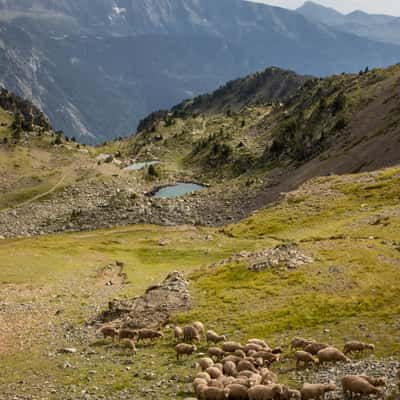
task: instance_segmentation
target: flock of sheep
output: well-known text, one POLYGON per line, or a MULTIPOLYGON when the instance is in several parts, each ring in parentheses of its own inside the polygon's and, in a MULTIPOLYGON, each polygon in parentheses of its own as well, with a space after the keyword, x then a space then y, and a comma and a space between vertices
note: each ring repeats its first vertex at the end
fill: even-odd
MULTIPOLYGON (((227 341, 226 337, 211 330, 205 332, 204 325, 199 321, 182 328, 176 325, 174 329, 174 337, 177 342, 175 347, 177 361, 183 356, 190 356, 197 351, 196 343, 200 343, 204 336, 208 345, 207 354, 203 354, 197 364, 201 370, 193 380, 193 390, 198 400, 324 400, 326 393, 338 389, 334 383, 325 384, 319 383, 305 383, 300 391, 292 389, 285 385, 278 382, 278 377, 270 368, 273 363, 278 363, 281 359, 282 347, 270 348, 264 340, 254 338, 247 341, 245 345, 232 341, 227 341)), ((291 349, 295 350, 294 357, 297 367, 314 365, 318 366, 328 363, 351 362, 347 355, 356 352, 360 353, 366 350, 374 351, 375 346, 357 341, 347 342, 344 346, 343 352, 333 346, 297 337, 291 341, 291 349)), ((373 395, 383 398, 385 393, 379 388, 386 385, 386 378, 375 378, 364 375, 346 375, 341 380, 342 387, 345 400, 354 396, 373 395)), ((118 330, 106 326, 100 330, 106 339, 108 337, 122 339, 130 349, 136 351, 135 342, 142 340, 153 340, 165 336, 160 331, 146 328, 137 330, 123 329, 118 330)))

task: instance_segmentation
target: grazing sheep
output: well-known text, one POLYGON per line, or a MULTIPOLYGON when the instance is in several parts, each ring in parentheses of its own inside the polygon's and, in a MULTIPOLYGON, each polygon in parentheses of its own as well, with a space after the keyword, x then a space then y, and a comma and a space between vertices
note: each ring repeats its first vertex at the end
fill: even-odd
POLYGON ((226 336, 222 335, 218 335, 215 331, 209 330, 208 330, 206 334, 206 339, 208 343, 211 342, 215 344, 221 342, 226 341, 226 336))
POLYGON ((199 372, 196 376, 195 378, 198 378, 203 379, 208 382, 212 379, 211 378, 210 375, 206 372, 199 372))
POLYGON ((377 378, 371 377, 363 374, 361 375, 357 375, 361 378, 364 379, 372 385, 376 387, 385 386, 386 386, 387 382, 386 378, 385 377, 381 377, 377 378))
POLYGON ((276 347, 270 351, 274 354, 282 354, 283 352, 283 348, 281 346, 277 346, 279 347, 276 347))
POLYGON ((247 400, 249 399, 248 392, 248 387, 240 384, 235 383, 226 387, 225 391, 226 397, 229 400, 247 400))
POLYGON ((296 337, 292 339, 291 344, 291 349, 299 349, 297 348, 305 349, 305 347, 313 343, 312 342, 312 341, 299 337, 296 337))
POLYGON ((216 357, 218 359, 222 359, 225 355, 225 353, 221 348, 217 347, 210 347, 207 351, 208 355, 212 357, 216 357))
POLYGON ((225 400, 225 389, 221 389, 216 387, 206 387, 202 392, 201 396, 203 400, 225 400))
POLYGON ((315 342, 313 342, 305 346, 304 350, 307 352, 313 354, 311 355, 316 355, 319 351, 331 346, 326 344, 315 342))
POLYGON ((282 395, 283 391, 281 385, 277 384, 272 384, 270 385, 256 385, 250 388, 248 391, 249 400, 272 400, 277 397, 282 395))
POLYGON ((199 365, 202 370, 204 371, 208 368, 213 366, 214 365, 214 361, 211 358, 207 357, 202 357, 198 362, 199 365))
POLYGON ((104 326, 100 331, 104 338, 105 340, 107 337, 111 337, 113 341, 114 339, 114 338, 118 336, 118 331, 114 328, 110 326, 104 326))
POLYGON ((181 327, 177 326, 175 326, 173 331, 175 340, 178 341, 182 339, 183 339, 184 335, 183 329, 181 327))
POLYGON ((239 384, 245 386, 249 388, 251 386, 250 382, 250 378, 249 378, 245 376, 239 376, 230 384, 239 384))
POLYGON ((223 367, 223 371, 225 375, 230 376, 236 377, 238 374, 237 367, 236 369, 236 364, 232 361, 225 361, 223 367))
POLYGON ((239 357, 241 358, 245 358, 246 356, 246 355, 243 350, 239 349, 235 350, 233 353, 234 355, 239 357))
POLYGON ((194 326, 188 325, 190 326, 185 326, 183 329, 184 341, 187 342, 191 342, 195 341, 200 342, 200 335, 196 328, 194 326))
POLYGON ((286 385, 282 385, 282 395, 278 398, 281 400, 301 400, 301 395, 300 391, 291 389, 287 386, 286 385))
POLYGON ((204 332, 204 324, 202 322, 198 321, 195 322, 191 325, 197 330, 199 334, 203 334, 204 332))
POLYGON ((303 363, 304 367, 306 367, 311 364, 316 364, 316 366, 319 362, 318 358, 315 357, 311 354, 307 352, 303 351, 296 351, 295 355, 296 363, 296 369, 298 369, 299 368, 301 363, 303 363))
POLYGON ((268 351, 263 350, 258 352, 257 352, 252 355, 255 359, 260 358, 264 361, 265 365, 270 366, 272 363, 277 362, 280 360, 280 356, 276 354, 274 354, 268 351))
POLYGON ((204 379, 200 378, 195 378, 192 383, 193 388, 196 393, 196 390, 197 386, 202 385, 208 386, 208 381, 204 379))
POLYGON ((264 347, 255 343, 248 343, 243 347, 243 351, 247 354, 248 354, 248 352, 252 350, 256 352, 262 351, 264 348, 264 347))
POLYGON ((249 385, 250 387, 261 384, 262 382, 262 376, 258 373, 254 373, 248 378, 249 380, 249 385))
POLYGON ((360 353, 367 349, 373 351, 375 350, 375 345, 373 344, 369 344, 358 341, 350 341, 345 343, 343 353, 346 354, 354 352, 358 352, 360 353))
POLYGON ((333 347, 327 347, 327 348, 320 350, 317 354, 317 356, 321 365, 326 362, 350 362, 351 360, 347 357, 339 350, 333 347))
POLYGON ((120 329, 118 333, 118 336, 119 340, 126 339, 133 339, 137 336, 138 332, 130 329, 120 329))
POLYGON ((256 372, 249 370, 244 370, 239 372, 239 376, 237 377, 244 377, 249 378, 256 372))
POLYGON ((267 350, 270 350, 270 348, 267 343, 263 340, 255 338, 248 340, 247 344, 253 343, 258 345, 262 347, 267 350))
POLYGON ((129 339, 122 339, 124 340, 120 343, 127 349, 129 349, 135 354, 137 351, 134 340, 129 339))
POLYGON ((209 387, 216 387, 222 389, 224 389, 225 386, 224 385, 219 379, 211 379, 209 383, 208 384, 209 387))
POLYGON ((245 371, 250 371, 257 372, 257 370, 252 362, 248 360, 245 359, 238 362, 237 369, 238 372, 245 371))
POLYGON ((210 376, 212 379, 216 379, 220 378, 223 374, 220 369, 217 368, 213 366, 206 369, 206 371, 210 376))
POLYGON ((260 372, 261 378, 262 376, 261 383, 262 384, 273 384, 278 383, 278 377, 275 373, 271 371, 267 368, 262 368, 260 372))
POLYGON ((231 341, 227 341, 229 342, 223 342, 221 346, 224 351, 229 353, 233 353, 237 350, 243 350, 243 346, 239 343, 231 341))
POLYGON ((179 360, 180 356, 185 355, 189 356, 190 355, 197 350, 197 347, 195 345, 191 345, 184 343, 180 343, 175 346, 177 360, 179 360))
POLYGON ((163 337, 163 333, 156 330, 147 328, 143 328, 138 331, 138 336, 137 341, 142 340, 150 339, 152 341, 158 338, 162 338, 163 337))
POLYGON ((371 384, 365 379, 359 376, 353 375, 348 375, 343 377, 341 382, 342 382, 343 393, 345 398, 349 395, 350 398, 352 398, 353 394, 360 395, 369 395, 373 394, 383 398, 383 392, 379 389, 371 384))
POLYGON ((224 363, 228 361, 231 361, 235 363, 236 364, 241 360, 244 358, 233 355, 229 355, 225 357, 222 360, 223 364, 224 363))
POLYGON ((220 363, 216 363, 213 365, 216 369, 217 367, 222 373, 223 371, 223 364, 219 362, 220 363))
POLYGON ((315 400, 320 399, 324 400, 326 391, 327 392, 336 390, 336 385, 332 383, 326 384, 313 384, 305 383, 300 391, 302 400, 308 400, 312 399, 315 400))

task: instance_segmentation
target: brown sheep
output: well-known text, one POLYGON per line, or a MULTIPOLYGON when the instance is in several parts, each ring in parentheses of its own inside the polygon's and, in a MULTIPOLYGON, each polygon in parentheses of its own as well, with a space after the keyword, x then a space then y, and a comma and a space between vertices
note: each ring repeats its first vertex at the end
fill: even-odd
POLYGON ((282 385, 282 389, 283 393, 282 394, 279 398, 281 400, 301 400, 301 395, 300 391, 291 389, 287 386, 286 385, 282 385))
POLYGON ((194 392, 196 395, 197 399, 203 399, 204 397, 204 391, 207 387, 208 389, 208 384, 200 383, 194 387, 194 392))
POLYGON ((180 356, 185 355, 189 356, 190 355, 197 350, 197 347, 195 345, 191 345, 184 343, 180 343, 175 346, 177 360, 179 360, 180 356))
POLYGON ((219 362, 220 363, 216 363, 213 365, 216 369, 217 367, 222 373, 223 371, 223 364, 219 362))
POLYGON ((147 328, 143 328, 138 331, 138 336, 137 341, 142 340, 150 339, 152 341, 158 338, 162 338, 163 337, 163 333, 156 330, 147 328))
POLYGON ((220 380, 216 379, 211 379, 208 384, 209 387, 216 387, 222 389, 224 389, 224 385, 220 380))
POLYGON ((193 388, 196 393, 196 390, 197 386, 202 385, 208 386, 208 381, 204 379, 200 378, 195 378, 192 383, 193 388))
POLYGON ((313 355, 316 355, 319 351, 331 346, 326 344, 315 342, 313 342, 305 346, 304 350, 309 353, 313 355))
POLYGON ((221 342, 226 341, 226 336, 222 335, 218 335, 215 331, 209 330, 208 330, 206 334, 206 338, 207 342, 211 342, 215 344, 221 342))
POLYGON ((319 364, 321 365, 326 362, 334 362, 332 363, 341 362, 350 362, 351 360, 347 357, 339 350, 333 347, 329 347, 318 351, 317 356, 319 360, 319 364))
POLYGON ((374 351, 375 349, 375 345, 373 344, 369 344, 357 341, 350 341, 345 343, 343 353, 346 354, 354 352, 358 352, 360 353, 364 351, 365 350, 369 350, 374 351))
POLYGON ((202 357, 198 362, 198 363, 200 367, 203 371, 210 367, 212 367, 214 365, 214 361, 211 358, 207 357, 202 357))
POLYGON ((207 368, 205 372, 209 374, 212 379, 216 379, 220 378, 223 374, 220 369, 213 366, 214 367, 211 367, 207 368))
POLYGON ((203 400, 225 400, 225 393, 224 389, 222 389, 215 387, 206 387, 202 392, 201 396, 203 400))
POLYGON ((228 361, 231 361, 235 363, 236 364, 244 358, 233 355, 227 355, 229 356, 225 356, 222 360, 223 364, 224 363, 228 361))
POLYGON ((243 350, 247 355, 249 351, 254 350, 252 351, 258 352, 264 350, 264 347, 255 343, 247 343, 243 348, 243 350))
POLYGON ((262 376, 258 373, 254 373, 248 378, 249 380, 249 385, 250 387, 261 384, 262 382, 262 376))
POLYGON ((232 361, 225 361, 223 367, 223 371, 225 375, 230 376, 236 377, 238 374, 237 367, 236 369, 236 364, 232 361))
POLYGON ((306 367, 311 364, 313 364, 317 365, 319 362, 318 358, 315 357, 311 354, 307 352, 303 351, 296 351, 295 355, 296 363, 296 369, 300 368, 299 367, 302 362, 305 368, 306 367))
POLYGON ((258 352, 257 352, 252 355, 255 359, 260 358, 262 358, 265 364, 265 365, 270 366, 271 364, 280 360, 280 356, 276 354, 274 354, 268 351, 263 350, 258 352))
POLYGON ((271 371, 267 368, 262 368, 260 372, 261 378, 262 376, 261 384, 273 384, 278 383, 278 377, 275 373, 271 371))
POLYGON ((204 372, 199 372, 196 376, 195 378, 198 378, 206 380, 208 383, 211 379, 210 375, 206 372, 202 371, 204 372))
POLYGON ((361 375, 357 375, 361 378, 364 379, 372 385, 376 387, 385 386, 387 383, 387 381, 385 377, 381 377, 377 378, 371 377, 363 374, 361 375))
POLYGON ((137 336, 138 332, 130 329, 120 329, 118 333, 118 336, 119 340, 126 339, 133 339, 137 336))
POLYGON ((243 350, 239 349, 235 350, 233 353, 234 355, 239 357, 244 358, 246 357, 246 355, 243 350))
POLYGON ((207 351, 208 355, 217 359, 222 359, 225 355, 225 353, 221 348, 217 347, 210 347, 207 351))
POLYGON ((191 325, 197 330, 199 334, 203 334, 204 332, 204 324, 202 322, 198 321, 195 322, 191 325))
POLYGON ((234 384, 239 384, 249 388, 251 386, 250 382, 250 378, 249 378, 245 376, 239 376, 231 383, 234 384))
POLYGON ((257 370, 252 362, 248 360, 245 359, 238 362, 237 369, 238 372, 245 371, 250 371, 257 372, 257 370))
POLYGON ((278 384, 272 384, 270 385, 256 385, 252 387, 248 390, 249 400, 272 400, 277 397, 282 395, 283 393, 282 386, 278 384))
POLYGON ((226 387, 225 392, 226 398, 229 400, 247 400, 249 399, 248 392, 248 387, 240 384, 231 384, 226 387))
POLYGON ((223 342, 221 346, 224 351, 230 353, 232 353, 236 351, 237 350, 243 350, 243 346, 239 343, 231 341, 227 341, 229 342, 223 342))
POLYGON ((176 341, 180 341, 184 337, 184 333, 182 328, 178 326, 175 326, 173 331, 174 337, 176 341))
POLYGON ((324 400, 325 397, 325 393, 336 390, 336 385, 332 383, 326 384, 313 384, 305 383, 300 391, 302 400, 308 400, 312 399, 315 400, 320 399, 324 400))
POLYGON ((306 349, 304 348, 312 343, 312 341, 300 337, 296 337, 292 339, 291 344, 291 348, 294 349, 299 349, 297 348, 306 349))
POLYGON ((193 326, 190 325, 188 326, 183 327, 184 341, 187 342, 194 342, 192 341, 200 342, 201 338, 200 339, 200 335, 196 328, 193 326))
POLYGON ((270 351, 274 354, 282 354, 283 352, 283 348, 280 346, 274 348, 270 351))
POLYGON ((107 337, 111 337, 114 342, 114 338, 118 336, 118 331, 114 328, 110 326, 104 326, 100 331, 104 338, 105 340, 107 337))
POLYGON ((360 395, 368 395, 373 394, 383 398, 383 392, 379 389, 372 385, 365 379, 361 377, 353 375, 348 375, 343 377, 341 383, 342 381, 343 394, 346 399, 348 394, 352 399, 353 394, 360 395))
POLYGON ((253 343, 258 345, 262 347, 267 350, 270 350, 270 348, 267 343, 264 340, 260 339, 255 338, 248 340, 247 344, 253 343))

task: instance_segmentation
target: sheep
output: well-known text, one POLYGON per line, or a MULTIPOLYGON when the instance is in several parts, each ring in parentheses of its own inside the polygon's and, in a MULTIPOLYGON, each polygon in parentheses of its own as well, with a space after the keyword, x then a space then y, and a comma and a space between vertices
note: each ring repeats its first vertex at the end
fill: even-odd
POLYGON ((262 382, 262 376, 258 373, 254 373, 248 378, 250 387, 261 384, 262 382))
POLYGON ((241 357, 239 358, 244 358, 246 355, 242 349, 238 349, 236 350, 232 353, 236 356, 241 357))
POLYGON ((214 361, 211 358, 207 357, 202 357, 198 362, 199 365, 202 370, 204 371, 208 368, 213 366, 214 365, 214 361))
POLYGON ((238 377, 244 377, 248 378, 252 377, 252 376, 255 372, 251 370, 242 370, 244 371, 240 371, 238 377))
POLYGON ((376 387, 383 386, 387 385, 387 381, 385 377, 381 377, 377 378, 371 377, 364 374, 360 374, 362 375, 357 375, 361 378, 366 380, 367 382, 376 387))
POLYGON ((225 355, 225 353, 221 348, 217 347, 210 347, 207 351, 207 352, 210 357, 214 357, 217 359, 222 359, 225 355))
POLYGON ((224 385, 220 380, 216 379, 211 379, 208 384, 209 387, 216 387, 222 389, 224 389, 225 386, 224 385))
POLYGON ((193 352, 197 351, 197 347, 195 345, 191 345, 184 343, 180 343, 175 346, 177 360, 179 360, 180 356, 185 355, 189 356, 189 355, 193 354, 193 352))
POLYGON ((200 335, 197 329, 193 326, 189 325, 190 326, 185 326, 183 329, 184 341, 187 342, 194 342, 192 341, 200 342, 200 335))
POLYGON ((229 356, 225 356, 221 361, 224 363, 228 361, 231 361, 235 363, 236 364, 244 358, 233 355, 227 355, 229 356))
POLYGON ((253 350, 257 352, 261 351, 265 348, 264 347, 255 343, 249 343, 244 346, 243 350, 247 355, 249 351, 253 350))
POLYGON ((286 385, 282 385, 282 395, 280 396, 280 400, 301 400, 301 395, 300 391, 291 389, 287 386, 286 385))
POLYGON ((236 377, 238 373, 236 366, 236 364, 232 361, 226 361, 225 363, 224 361, 223 370, 225 375, 230 376, 236 377))
POLYGON ((282 354, 283 352, 283 348, 280 346, 274 348, 270 351, 274 354, 282 354))
POLYGON ((317 356, 321 365, 325 362, 350 362, 351 360, 347 357, 339 350, 333 347, 327 347, 327 348, 320 350, 317 354, 317 356))
POLYGON ((275 354, 272 353, 268 351, 263 350, 258 352, 257 352, 252 355, 255 358, 262 358, 264 362, 267 366, 269 366, 274 362, 275 362, 279 361, 280 357, 279 355, 275 354))
POLYGON ((197 386, 202 385, 208 386, 208 381, 204 379, 200 378, 195 378, 192 383, 193 388, 196 393, 196 390, 197 386))
POLYGON ((217 368, 213 366, 206 369, 206 371, 210 376, 213 379, 217 379, 223 375, 223 374, 220 369, 217 368))
POLYGON ((296 337, 292 339, 290 347, 292 348, 290 349, 299 349, 297 348, 306 349, 304 348, 312 343, 312 341, 300 337, 296 337))
POLYGON ((336 390, 336 386, 334 383, 324 384, 314 384, 304 383, 304 384, 300 392, 302 400, 308 400, 313 399, 315 400, 320 399, 324 400, 326 391, 327 392, 336 390))
POLYGON ((305 351, 312 354, 312 355, 316 355, 319 351, 328 347, 330 347, 329 345, 321 343, 315 342, 313 342, 305 346, 304 351, 305 351))
POLYGON ((303 351, 296 351, 295 355, 296 363, 296 369, 299 369, 301 363, 303 363, 305 368, 306 366, 310 364, 315 364, 316 366, 319 362, 319 359, 315 357, 311 354, 307 352, 303 351))
POLYGON ((204 332, 204 324, 202 322, 198 321, 195 322, 191 325, 197 330, 199 334, 203 334, 204 332))
POLYGON ((213 365, 216 369, 217 367, 222 373, 223 371, 223 364, 221 363, 216 363, 213 365))
POLYGON ((163 337, 163 333, 156 330, 147 328, 143 328, 138 331, 138 336, 137 341, 142 340, 149 339, 153 341, 154 340, 158 338, 162 338, 163 337))
POLYGON ((196 395, 197 399, 203 399, 204 397, 204 391, 207 387, 208 389, 208 384, 200 383, 194 387, 194 392, 196 395))
POLYGON ((225 389, 223 389, 215 387, 207 387, 202 390, 202 392, 201 396, 203 400, 225 400, 225 389))
POLYGON ((121 343, 125 348, 130 349, 135 355, 137 351, 134 340, 129 339, 123 339, 122 343, 121 343))
POLYGON ((173 332, 175 340, 178 341, 182 339, 183 339, 184 335, 183 329, 181 327, 177 326, 175 326, 173 332))
POLYGON ((118 336, 119 340, 124 339, 133 339, 137 336, 138 332, 130 329, 120 329, 118 333, 118 336))
POLYGON ((281 385, 277 384, 273 384, 269 385, 256 385, 250 388, 248 391, 249 400, 273 400, 276 396, 281 396, 283 392, 282 387, 281 385))
POLYGON ((208 382, 212 379, 211 378, 209 374, 207 372, 203 371, 204 372, 199 372, 196 376, 195 378, 198 378, 203 379, 208 382))
POLYGON ((226 342, 224 342, 221 347, 225 352, 232 353, 236 351, 237 350, 243 350, 243 346, 239 343, 230 341, 226 342))
POLYGON ((248 340, 247 344, 253 343, 258 345, 262 347, 267 350, 270 350, 270 348, 267 343, 263 340, 255 338, 248 340))
POLYGON ((250 371, 257 372, 257 370, 251 361, 245 359, 238 362, 237 369, 238 372, 245 371, 250 371))
POLYGON ((229 400, 247 400, 249 399, 248 392, 248 387, 240 384, 235 383, 226 387, 225 392, 226 398, 229 400))
POLYGON ((354 352, 358 352, 361 353, 365 350, 369 350, 374 351, 375 349, 375 345, 373 344, 369 344, 358 341, 350 341, 345 343, 343 353, 346 354, 354 352))
POLYGON ((278 383, 278 377, 275 373, 271 371, 267 368, 263 368, 260 370, 260 374, 262 378, 261 380, 261 384, 273 384, 278 383))
POLYGON ((379 389, 371 384, 365 379, 359 376, 352 375, 348 375, 343 377, 341 381, 343 390, 344 397, 347 398, 348 393, 351 399, 353 394, 366 395, 373 394, 383 398, 383 392, 379 389))
POLYGON ((208 330, 206 334, 206 339, 208 343, 211 342, 216 344, 217 343, 221 342, 226 341, 226 336, 224 335, 218 335, 215 331, 209 330, 208 330))
POLYGON ((113 341, 116 336, 118 336, 118 332, 114 327, 108 326, 104 326, 100 331, 104 338, 105 340, 107 337, 111 337, 113 341))

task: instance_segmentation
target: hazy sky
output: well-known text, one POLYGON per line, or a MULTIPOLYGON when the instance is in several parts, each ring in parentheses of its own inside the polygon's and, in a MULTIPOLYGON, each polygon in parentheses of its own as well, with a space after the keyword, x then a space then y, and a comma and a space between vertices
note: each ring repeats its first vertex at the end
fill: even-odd
MULTIPOLYGON (((342 12, 347 13, 359 9, 371 13, 376 13, 394 15, 400 16, 400 0, 315 0, 316 3, 334 8, 342 12)), ((304 0, 252 0, 255 1, 288 8, 296 8, 300 6, 304 3, 304 0)))

